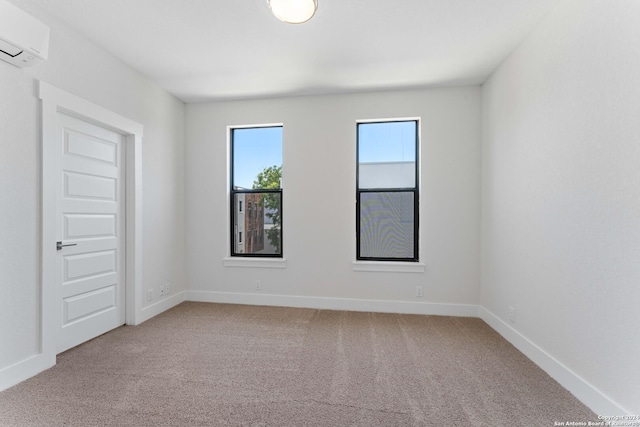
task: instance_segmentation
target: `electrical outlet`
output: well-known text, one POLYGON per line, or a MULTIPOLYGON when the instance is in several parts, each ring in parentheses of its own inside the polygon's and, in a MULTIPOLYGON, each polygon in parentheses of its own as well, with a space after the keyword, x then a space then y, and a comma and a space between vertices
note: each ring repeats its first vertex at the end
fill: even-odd
POLYGON ((416 291, 415 296, 418 297, 423 297, 423 286, 416 286, 416 291))
POLYGON ((509 321, 512 321, 510 322, 515 323, 515 308, 510 306, 509 307, 509 321))
POLYGON ((161 284, 159 292, 160 296, 164 296, 168 294, 169 293, 170 285, 169 283, 166 283, 162 285, 161 284))
POLYGON ((261 291, 261 282, 260 280, 256 280, 255 283, 255 288, 257 291, 261 291))
POLYGON ((147 294, 147 301, 149 301, 153 300, 153 289, 148 289, 147 294))

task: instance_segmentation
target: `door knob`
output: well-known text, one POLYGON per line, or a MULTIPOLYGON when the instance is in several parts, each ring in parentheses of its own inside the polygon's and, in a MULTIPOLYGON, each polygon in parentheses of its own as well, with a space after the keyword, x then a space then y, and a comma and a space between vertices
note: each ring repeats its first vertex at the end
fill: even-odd
POLYGON ((78 245, 76 244, 62 244, 62 241, 57 241, 56 244, 56 249, 58 250, 62 250, 63 247, 74 246, 78 245))

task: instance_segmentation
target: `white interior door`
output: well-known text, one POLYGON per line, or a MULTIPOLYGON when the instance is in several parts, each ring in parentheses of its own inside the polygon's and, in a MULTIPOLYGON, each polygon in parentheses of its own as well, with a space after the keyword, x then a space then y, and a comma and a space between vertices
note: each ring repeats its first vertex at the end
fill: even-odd
POLYGON ((60 321, 56 338, 56 349, 59 353, 115 328, 125 323, 125 271, 124 236, 125 226, 124 139, 122 135, 88 122, 57 112, 59 166, 56 219, 57 225, 57 289, 60 321))

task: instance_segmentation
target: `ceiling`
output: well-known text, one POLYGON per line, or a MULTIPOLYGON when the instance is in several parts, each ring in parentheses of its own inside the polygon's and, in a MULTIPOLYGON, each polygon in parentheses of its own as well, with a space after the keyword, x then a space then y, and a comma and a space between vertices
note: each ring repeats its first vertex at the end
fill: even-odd
POLYGON ((271 14, 266 0, 30 0, 61 21, 66 23, 185 102, 368 91, 482 83, 499 64, 530 32, 540 20, 559 0, 318 0, 318 12, 308 23, 296 25, 281 23, 271 14))

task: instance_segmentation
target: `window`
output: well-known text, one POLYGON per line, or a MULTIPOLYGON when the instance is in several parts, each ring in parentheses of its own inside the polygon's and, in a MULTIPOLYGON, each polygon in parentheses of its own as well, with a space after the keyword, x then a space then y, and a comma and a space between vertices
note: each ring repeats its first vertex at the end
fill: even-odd
POLYGON ((277 126, 264 127, 238 128, 231 129, 230 141, 231 161, 231 232, 231 256, 258 257, 282 257, 282 126, 277 126), (242 204, 246 205, 246 214, 242 214, 242 204), (243 232, 246 237, 243 244, 242 239, 243 232))
POLYGON ((402 121, 371 122, 357 123, 356 221, 357 241, 356 260, 379 261, 405 261, 418 262, 418 222, 419 218, 418 165, 418 120, 404 120, 402 121))

